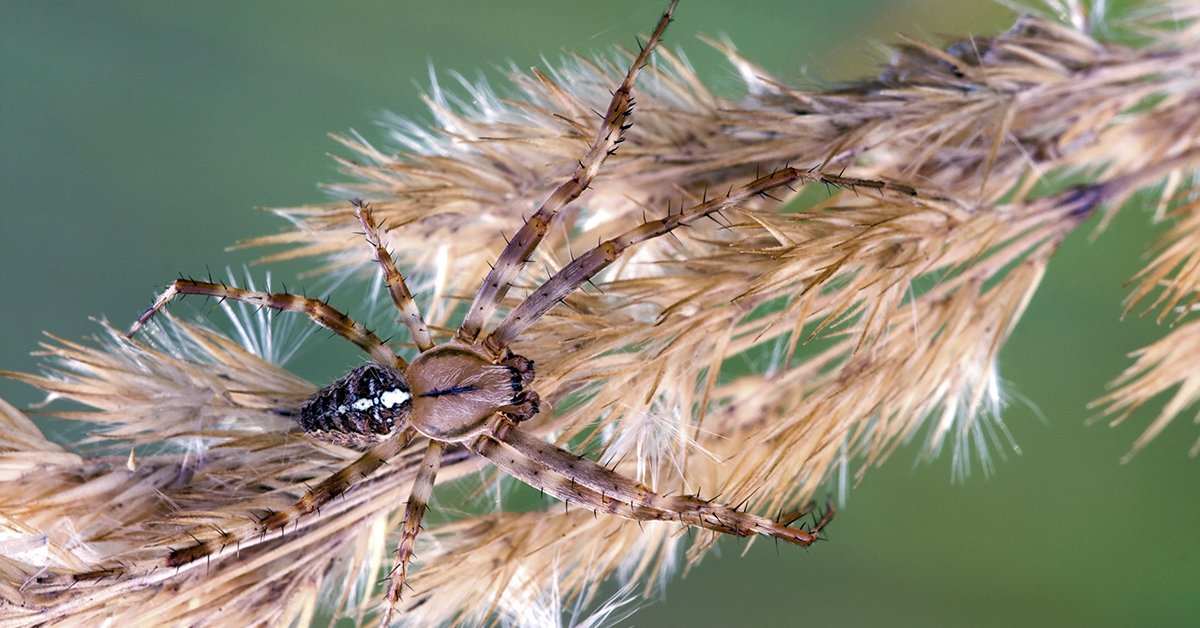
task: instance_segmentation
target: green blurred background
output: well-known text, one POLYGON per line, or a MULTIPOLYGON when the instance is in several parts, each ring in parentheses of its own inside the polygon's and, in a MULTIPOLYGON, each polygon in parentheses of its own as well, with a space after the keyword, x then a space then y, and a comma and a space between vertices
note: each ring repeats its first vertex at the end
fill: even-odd
MULTIPOLYGON (((35 370, 34 350, 43 329, 76 340, 97 331, 92 315, 126 325, 177 272, 199 274, 249 262, 254 253, 223 251, 243 237, 277 232, 279 220, 254 208, 324 200, 316 183, 340 180, 326 152, 343 152, 325 133, 355 129, 374 141, 384 139, 376 124, 384 110, 428 120, 418 98, 431 61, 442 74, 453 69, 503 85, 494 67, 511 61, 525 68, 564 49, 596 53, 652 27, 663 2, 499 3, 444 2, 283 3, 31 2, 8 0, 0 5, 0 359, 0 369, 35 370)), ((1092 243, 1087 226, 1068 241, 1001 360, 1013 400, 1005 419, 1024 452, 999 465, 996 475, 952 486, 948 460, 914 466, 915 447, 902 448, 885 467, 868 473, 831 528, 832 541, 807 552, 758 542, 744 559, 738 541, 728 540, 685 579, 672 581, 659 600, 623 623, 633 625, 1011 626, 1197 625, 1200 613, 1200 462, 1186 455, 1199 430, 1184 418, 1126 466, 1118 462, 1159 407, 1147 408, 1118 429, 1085 425, 1087 406, 1128 363, 1125 354, 1164 333, 1148 320, 1119 321, 1125 282, 1144 259, 1150 230, 1145 210, 1127 210, 1092 243)), ((667 45, 684 49, 714 87, 736 94, 735 74, 693 35, 726 33, 748 56, 787 80, 836 81, 869 73, 883 57, 877 42, 894 40, 896 31, 920 37, 1000 31, 1012 20, 1006 9, 990 2, 762 2, 753 4, 683 1, 667 45)), ((356 360, 351 352, 327 358, 321 347, 294 364, 300 375, 326 382, 356 360)), ((32 391, 4 380, 0 395, 23 407, 38 400, 32 391)), ((291 285, 301 265, 271 268, 291 285)))

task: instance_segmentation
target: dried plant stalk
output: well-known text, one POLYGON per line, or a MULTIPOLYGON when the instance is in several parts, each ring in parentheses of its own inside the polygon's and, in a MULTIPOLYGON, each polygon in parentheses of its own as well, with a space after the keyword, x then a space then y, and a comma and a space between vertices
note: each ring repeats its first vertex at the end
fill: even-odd
MULTIPOLYGON (((1130 308, 1148 300, 1179 325, 1143 353, 1104 403, 1120 417, 1177 384, 1181 388, 1136 448, 1196 401, 1195 310, 1200 246, 1193 181, 1200 158, 1200 6, 1170 1, 1124 25, 1140 39, 1136 46, 1106 43, 1090 35, 1093 17, 1074 4, 1061 6, 1064 22, 1027 15, 1001 36, 969 39, 941 48, 913 41, 900 47, 879 77, 822 93, 789 87, 719 43, 746 82, 746 96, 733 101, 710 93, 681 58, 663 51, 637 88, 637 124, 579 203, 559 216, 536 260, 552 272, 595 243, 791 164, 830 188, 830 195, 802 207, 779 207, 786 187, 639 246, 596 281, 600 290, 574 293, 513 345, 538 365, 538 394, 557 411, 540 417, 531 430, 665 492, 703 492, 768 516, 797 509, 820 491, 836 467, 854 462, 862 473, 904 442, 922 436, 929 457, 951 447, 957 473, 990 463, 989 444, 1009 440, 1000 418, 996 355, 1033 294, 1059 242, 1098 210, 1114 211, 1138 189, 1152 188, 1173 229, 1130 297, 1130 308), (759 373, 733 373, 728 360, 764 349, 773 357, 759 373), (1044 180, 1082 180, 1064 191, 1045 192, 1044 180)), ((177 569, 160 568, 171 549, 221 537, 287 505, 358 452, 296 435, 287 418, 314 388, 214 330, 169 320, 147 341, 128 340, 107 328, 96 347, 51 338, 44 375, 6 374, 92 409, 58 415, 104 428, 74 453, 48 440, 18 410, 4 405, 0 435, 0 616, 9 621, 308 622, 323 589, 336 612, 367 620, 377 605, 379 578, 420 453, 406 450, 339 500, 280 534, 244 541, 177 569)), ((433 91, 437 131, 399 125, 392 138, 408 150, 399 156, 349 137, 345 193, 372 199, 382 243, 408 276, 434 338, 445 339, 462 295, 469 294, 521 222, 574 168, 595 129, 595 116, 629 61, 624 53, 615 62, 571 59, 547 73, 513 74, 520 98, 511 102, 474 88, 472 106, 433 91)), ((463 514, 424 533, 402 614, 416 625, 495 618, 531 622, 546 600, 591 600, 610 573, 648 586, 671 571, 680 544, 696 562, 717 538, 659 522, 640 525, 558 505, 530 513, 463 514)), ((286 245, 265 260, 319 257, 331 268, 374 266, 377 249, 365 246, 350 204, 278 209, 297 228, 244 246, 286 245)), ((450 450, 438 483, 477 471, 479 460, 450 450)))

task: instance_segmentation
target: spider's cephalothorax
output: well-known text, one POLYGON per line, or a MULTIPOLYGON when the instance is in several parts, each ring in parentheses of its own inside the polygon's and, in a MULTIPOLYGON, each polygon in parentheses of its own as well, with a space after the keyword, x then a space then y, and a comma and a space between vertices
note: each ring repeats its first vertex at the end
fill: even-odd
POLYGON ((509 353, 501 363, 493 363, 483 351, 469 345, 452 342, 431 349, 418 356, 407 369, 406 375, 412 389, 414 411, 410 420, 412 427, 425 436, 447 442, 460 442, 479 435, 496 412, 502 412, 517 421, 528 419, 537 413, 539 406, 537 394, 525 388, 533 381, 533 361, 509 353))
POLYGON ((201 294, 284 311, 300 312, 361 348, 373 359, 313 395, 298 411, 299 426, 317 437, 352 444, 375 443, 355 461, 306 491, 290 508, 272 512, 243 529, 196 530, 193 545, 171 549, 162 565, 176 569, 219 553, 221 549, 259 543, 269 532, 294 526, 402 452, 418 436, 429 439, 405 508, 394 568, 388 579, 385 625, 400 597, 415 544, 446 446, 455 445, 486 458, 509 475, 566 502, 627 519, 668 521, 738 536, 761 534, 805 546, 813 544, 833 512, 829 508, 807 529, 790 526, 807 508, 771 519, 689 494, 660 494, 645 485, 524 431, 518 424, 538 414, 539 397, 532 389, 534 363, 507 348, 557 304, 614 262, 631 246, 669 233, 682 226, 798 182, 821 181, 834 185, 867 185, 883 191, 890 185, 784 167, 723 193, 642 223, 574 258, 513 307, 499 324, 488 331, 489 323, 520 272, 548 232, 556 214, 584 192, 622 140, 633 110, 632 87, 671 20, 672 2, 612 97, 596 136, 574 172, 514 234, 483 281, 454 336, 436 345, 366 203, 354 201, 355 215, 385 277, 386 287, 419 353, 410 365, 370 330, 323 301, 293 294, 259 292, 207 281, 177 279, 131 327, 132 334, 177 295, 201 294))

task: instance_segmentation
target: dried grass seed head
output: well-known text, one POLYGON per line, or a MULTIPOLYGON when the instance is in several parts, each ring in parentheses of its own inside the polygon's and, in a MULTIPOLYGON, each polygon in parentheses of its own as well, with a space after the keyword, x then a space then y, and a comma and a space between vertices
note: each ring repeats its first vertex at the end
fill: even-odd
MULTIPOLYGON (((692 204, 789 163, 815 167, 814 178, 850 189, 801 212, 776 212, 769 198, 745 203, 643 246, 597 281, 604 292, 574 293, 513 348, 538 362, 539 393, 560 411, 531 427, 561 441, 590 436, 629 475, 658 473, 659 490, 720 487, 723 498, 765 512, 797 506, 853 455, 866 469, 929 423, 926 451, 984 441, 1003 427, 983 411, 994 394, 996 352, 1032 294, 1058 241, 1100 206, 1114 209, 1134 190, 1165 177, 1160 206, 1191 193, 1196 162, 1197 8, 1187 3, 1163 3, 1142 22, 1150 43, 1135 47, 1099 42, 1085 27, 1093 22, 1073 7, 1065 23, 1025 16, 1007 33, 939 48, 910 41, 877 79, 822 93, 788 87, 725 48, 748 82, 746 98, 732 101, 710 94, 679 57, 664 53, 640 85, 637 126, 574 211, 562 215, 538 261, 554 270, 594 243, 675 206, 692 204), (670 407, 658 455, 619 455, 656 408, 670 407), (722 373, 729 359, 764 345, 787 347, 761 374, 722 373), (1100 182, 1060 194, 1039 196, 1041 180, 1083 172, 1100 182), (812 352, 798 343, 809 337, 830 337, 829 348, 812 352), (933 289, 913 287, 936 275, 933 289)), ((420 457, 410 451, 288 536, 230 551, 238 557, 176 574, 148 569, 136 577, 110 577, 97 565, 150 566, 152 553, 192 543, 191 530, 207 525, 214 543, 258 508, 284 508, 312 481, 356 452, 283 434, 280 416, 313 388, 205 328, 170 322, 169 331, 193 343, 180 353, 108 336, 98 348, 58 340, 46 348, 62 366, 45 376, 17 376, 51 393, 97 409, 67 417, 109 425, 123 447, 169 439, 206 445, 137 455, 88 453, 86 461, 39 437, 20 414, 6 408, 5 455, 21 478, 38 472, 47 492, 30 495, 26 483, 5 481, 6 540, 43 549, 4 557, 6 600, 54 604, 54 617, 137 617, 153 604, 162 621, 187 620, 197 607, 223 609, 216 620, 290 620, 311 615, 314 596, 339 558, 351 560, 350 574, 379 573, 387 531, 420 457), (45 568, 93 575, 66 600, 45 568), (102 514, 84 506, 96 499, 123 506, 102 514), (158 422, 156 404, 184 410, 158 422)), ((500 247, 493 234, 516 231, 522 216, 571 170, 592 125, 591 113, 622 64, 571 59, 555 72, 515 75, 523 106, 476 93, 477 110, 454 105, 436 89, 431 101, 443 130, 418 132, 409 124, 393 138, 411 150, 397 157, 355 137, 344 142, 360 156, 343 164, 356 181, 345 190, 373 199, 385 244, 405 271, 429 278, 434 326, 444 325, 500 247)), ((554 584, 563 596, 593 596, 595 584, 637 546, 645 560, 624 568, 631 578, 660 572, 678 539, 663 525, 644 527, 554 507, 542 513, 474 515, 429 531, 426 567, 413 575, 412 618, 419 623, 481 619, 554 584), (466 581, 486 583, 489 596, 463 596, 468 587, 438 585, 466 581), (529 578, 536 573, 556 573, 554 583, 529 578)), ((335 267, 371 264, 349 204, 279 210, 297 230, 245 243, 289 246, 271 258, 327 256, 335 267)), ((1187 355, 1166 349, 1185 345, 1194 325, 1180 324, 1136 366, 1111 398, 1118 410, 1138 405, 1182 380, 1184 388, 1151 430, 1176 416, 1191 398, 1187 355)), ((1134 300, 1169 286, 1165 304, 1186 315, 1195 289, 1187 251, 1198 249, 1191 204, 1183 203, 1170 241, 1134 300)), ((361 584, 337 601, 345 612, 363 618, 372 604, 361 584)), ((449 480, 475 468, 468 460, 449 460, 438 477, 449 480)), ((693 561, 713 539, 702 535, 691 542, 693 561)), ((46 618, 37 607, 22 606, 29 622, 46 618)))

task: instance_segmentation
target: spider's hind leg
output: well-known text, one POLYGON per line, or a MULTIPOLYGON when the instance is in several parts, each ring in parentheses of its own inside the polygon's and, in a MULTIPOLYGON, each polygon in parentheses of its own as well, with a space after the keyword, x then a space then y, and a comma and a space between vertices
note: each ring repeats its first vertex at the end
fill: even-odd
POLYGON ((290 506, 282 510, 269 512, 263 517, 246 521, 235 526, 217 530, 219 534, 214 537, 211 533, 198 531, 194 534, 187 532, 196 543, 171 549, 161 567, 178 568, 201 559, 212 557, 223 549, 233 547, 244 549, 265 541, 269 533, 299 526, 302 518, 320 511, 322 507, 349 491, 356 483, 369 477, 389 460, 397 455, 410 443, 416 432, 410 428, 402 428, 372 447, 357 459, 309 489, 290 506))
POLYGON ((778 518, 779 522, 785 525, 790 525, 794 522, 806 516, 811 515, 813 522, 811 529, 815 534, 821 531, 834 517, 836 510, 831 499, 827 498, 822 508, 817 506, 817 501, 811 501, 801 508, 790 512, 781 514, 778 518))
POLYGON ((419 350, 424 352, 434 346, 428 328, 416 304, 413 296, 401 272, 397 269, 394 260, 383 244, 380 226, 374 219, 368 205, 363 200, 355 199, 351 201, 355 209, 355 214, 364 230, 364 236, 370 246, 374 249, 376 260, 383 272, 386 285, 394 303, 419 350))
POLYGON ((416 474, 407 504, 394 566, 389 576, 389 582, 386 594, 387 605, 381 625, 386 626, 390 624, 391 616, 401 598, 409 564, 412 557, 416 538, 420 531, 423 517, 434 486, 445 444, 436 440, 431 440, 416 474))
POLYGON ((131 337, 155 315, 177 296, 186 295, 199 295, 240 302, 281 311, 304 313, 315 323, 358 345, 377 362, 397 370, 403 370, 408 364, 390 349, 386 343, 363 325, 321 300, 288 293, 270 293, 245 289, 214 282, 185 279, 176 279, 135 322, 126 333, 126 337, 131 337))

